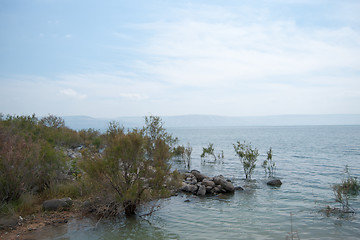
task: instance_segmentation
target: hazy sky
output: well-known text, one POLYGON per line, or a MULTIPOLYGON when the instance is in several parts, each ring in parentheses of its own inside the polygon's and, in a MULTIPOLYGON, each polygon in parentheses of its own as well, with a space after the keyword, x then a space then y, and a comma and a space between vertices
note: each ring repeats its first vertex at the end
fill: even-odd
POLYGON ((208 114, 231 116, 246 116, 292 114, 319 114, 360 113, 360 1, 316 0, 231 1, 223 0, 164 1, 156 0, 133 1, 109 0, 105 1, 75 0, 0 0, 0 112, 5 114, 70 115, 86 115, 96 117, 141 116, 150 114, 159 115, 208 114))

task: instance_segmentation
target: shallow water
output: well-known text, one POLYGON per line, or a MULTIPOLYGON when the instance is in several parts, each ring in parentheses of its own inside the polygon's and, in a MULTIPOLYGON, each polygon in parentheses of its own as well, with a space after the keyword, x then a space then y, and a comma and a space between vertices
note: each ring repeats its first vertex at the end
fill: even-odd
MULTIPOLYGON (((328 217, 318 211, 329 205, 336 206, 331 185, 342 181, 344 166, 348 165, 351 174, 356 177, 360 177, 360 126, 299 126, 297 127, 253 127, 194 129, 185 128, 169 129, 183 144, 190 143, 193 148, 191 169, 197 169, 209 176, 221 174, 232 180, 235 185, 247 186, 245 191, 238 191, 233 194, 208 197, 198 197, 184 194, 164 200, 161 209, 146 221, 136 217, 111 221, 73 220, 68 224, 53 230, 47 230, 36 239, 285 239, 291 227, 289 213, 293 214, 293 228, 298 232, 301 239, 360 239, 360 214, 328 217), (235 155, 232 144, 244 140, 259 149, 258 166, 253 175, 254 182, 245 183, 241 164, 235 155), (273 150, 273 158, 277 166, 276 176, 284 182, 280 188, 272 188, 266 185, 264 173, 261 165, 270 146, 273 150), (210 142, 214 143, 215 151, 224 150, 225 158, 223 164, 215 163, 202 164, 200 157, 202 150, 210 142), (187 198, 191 202, 184 202, 187 198)), ((351 207, 360 210, 360 196, 351 200, 351 207)), ((172 168, 183 169, 183 164, 175 161, 172 168)))

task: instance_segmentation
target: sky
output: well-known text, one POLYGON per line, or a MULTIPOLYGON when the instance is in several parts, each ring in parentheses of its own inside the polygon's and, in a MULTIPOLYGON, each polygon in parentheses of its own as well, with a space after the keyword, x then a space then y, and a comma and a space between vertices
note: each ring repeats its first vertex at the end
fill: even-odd
POLYGON ((28 115, 34 113, 39 116, 51 114, 60 116, 83 115, 94 117, 111 118, 124 116, 205 114, 228 116, 258 116, 292 114, 360 114, 360 1, 356 0, 261 0, 185 0, 179 1, 151 0, 137 1, 109 0, 105 1, 79 0, 0 0, 0 112, 4 114, 28 115))

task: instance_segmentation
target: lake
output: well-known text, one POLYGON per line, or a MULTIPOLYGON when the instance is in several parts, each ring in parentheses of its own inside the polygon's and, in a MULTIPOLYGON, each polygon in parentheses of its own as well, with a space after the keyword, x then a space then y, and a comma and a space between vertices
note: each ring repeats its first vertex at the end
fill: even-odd
MULTIPOLYGON (((352 176, 360 177, 360 126, 288 126, 286 127, 245 127, 179 128, 167 129, 185 145, 189 143, 193 148, 191 169, 196 169, 207 176, 223 175, 236 185, 245 187, 245 191, 237 191, 233 194, 207 197, 200 197, 182 194, 163 200, 162 208, 145 220, 137 217, 113 221, 103 220, 99 222, 90 219, 80 220, 73 220, 68 224, 38 235, 38 239, 285 239, 291 228, 290 214, 292 214, 292 228, 298 232, 300 239, 360 239, 360 196, 350 199, 350 205, 357 210, 357 214, 340 216, 336 215, 328 217, 319 211, 328 205, 336 207, 332 185, 340 182, 344 176, 344 169, 347 165, 352 176), (258 149, 260 154, 251 182, 245 182, 242 166, 231 145, 237 141, 245 141, 258 149), (276 175, 284 184, 278 188, 273 188, 266 185, 266 179, 261 164, 266 157, 266 153, 271 146, 273 150, 273 159, 276 164, 276 175), (210 143, 214 143, 215 152, 224 151, 224 163, 202 163, 200 157, 203 148, 210 143)), ((183 163, 173 161, 173 168, 184 169, 183 163)))

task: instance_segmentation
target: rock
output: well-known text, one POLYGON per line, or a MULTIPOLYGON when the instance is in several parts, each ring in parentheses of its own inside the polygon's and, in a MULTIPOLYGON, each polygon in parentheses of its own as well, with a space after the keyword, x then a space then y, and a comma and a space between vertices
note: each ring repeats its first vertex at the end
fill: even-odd
POLYGON ((201 182, 205 177, 206 179, 206 176, 202 174, 198 171, 196 170, 192 170, 191 172, 196 178, 198 182, 201 182))
POLYGON ((213 190, 216 194, 217 193, 221 192, 221 185, 217 185, 219 186, 214 187, 213 190))
POLYGON ((228 181, 221 175, 219 176, 214 177, 214 183, 217 185, 221 185, 221 189, 222 188, 228 192, 234 192, 235 189, 232 183, 228 181))
POLYGON ((243 191, 244 190, 241 186, 237 186, 236 188, 235 186, 235 190, 243 191))
POLYGON ((185 180, 187 178, 191 178, 196 177, 191 173, 185 173, 184 176, 185 180))
POLYGON ((43 209, 46 211, 54 211, 58 210, 67 209, 72 205, 72 199, 70 198, 64 198, 60 199, 55 199, 44 201, 43 205, 43 209))
POLYGON ((206 193, 206 187, 204 185, 200 185, 198 191, 197 190, 197 195, 202 196, 204 196, 206 193))
POLYGON ((195 179, 191 179, 187 178, 185 182, 185 183, 193 185, 197 184, 197 181, 195 177, 193 178, 195 179))
POLYGON ((274 179, 269 181, 268 180, 267 185, 272 186, 278 187, 282 185, 282 183, 280 179, 274 179))
POLYGON ((202 185, 205 185, 207 188, 209 186, 213 188, 214 186, 215 188, 215 183, 213 181, 209 181, 209 180, 205 178, 204 180, 203 178, 202 185))
POLYGON ((183 183, 183 185, 181 189, 183 191, 193 193, 195 194, 197 192, 198 188, 198 186, 196 185, 194 185, 183 183))
POLYGON ((5 229, 14 229, 18 224, 18 218, 15 216, 10 216, 12 217, 8 217, 0 218, 0 230, 5 229))
POLYGON ((213 194, 214 190, 213 191, 214 187, 208 186, 206 186, 206 193, 211 194, 213 194))

